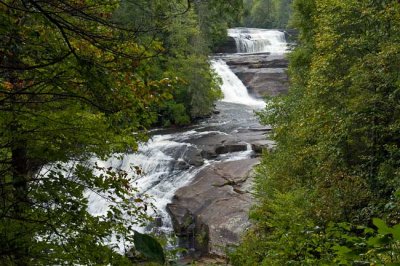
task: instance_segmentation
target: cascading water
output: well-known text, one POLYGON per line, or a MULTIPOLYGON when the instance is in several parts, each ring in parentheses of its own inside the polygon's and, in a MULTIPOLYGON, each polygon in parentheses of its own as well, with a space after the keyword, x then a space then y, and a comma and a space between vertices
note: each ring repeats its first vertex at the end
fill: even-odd
MULTIPOLYGON (((215 59, 211 61, 212 67, 221 78, 223 82, 221 88, 225 98, 216 104, 220 113, 186 131, 169 134, 159 134, 153 135, 150 141, 140 146, 137 153, 116 156, 106 161, 95 161, 99 166, 105 168, 112 167, 126 171, 134 176, 131 166, 139 166, 145 174, 135 177, 134 185, 140 192, 150 196, 155 207, 155 213, 149 213, 162 219, 162 225, 159 229, 165 232, 172 232, 171 219, 166 210, 166 206, 171 200, 176 190, 188 184, 199 171, 205 167, 219 161, 239 160, 251 157, 252 151, 249 144, 247 151, 224 154, 208 160, 201 158, 199 151, 201 147, 196 146, 193 141, 206 135, 212 138, 213 134, 225 135, 234 134, 243 130, 261 127, 253 114, 253 110, 264 107, 265 103, 261 100, 254 99, 249 95, 245 86, 222 59, 215 59), (197 154, 197 161, 193 161, 197 154)), ((283 33, 276 31, 249 29, 230 29, 228 34, 238 40, 239 52, 260 52, 283 53, 286 49, 283 33)), ((89 206, 89 212, 94 215, 106 214, 109 206, 102 198, 93 193, 88 192, 89 206)), ((117 244, 123 253, 123 243, 118 243, 117 239, 113 237, 112 244, 117 244)), ((150 228, 135 228, 139 231, 146 231, 150 228)))
MULTIPOLYGON (((204 124, 199 124, 197 129, 170 134, 154 135, 150 141, 140 146, 137 153, 117 155, 106 161, 93 159, 92 164, 96 163, 98 167, 107 168, 111 167, 122 170, 135 177, 133 186, 138 190, 140 194, 144 194, 150 197, 153 208, 150 207, 147 214, 160 220, 156 231, 168 234, 173 232, 171 219, 166 209, 167 204, 170 202, 176 190, 188 184, 195 175, 205 167, 216 161, 227 161, 244 159, 250 157, 252 152, 250 144, 247 151, 221 155, 211 161, 196 158, 196 152, 200 156, 199 151, 196 145, 190 143, 190 140, 199 138, 206 135, 221 134, 227 134, 220 131, 207 130, 204 124), (136 166, 139 166, 144 175, 137 176, 132 168, 136 166)), ((106 199, 94 192, 88 191, 86 195, 89 201, 88 212, 95 216, 106 215, 109 208, 109 204, 106 199)), ((120 253, 124 253, 127 245, 132 244, 119 242, 114 235, 107 241, 112 245, 118 247, 120 253)), ((136 227, 134 229, 140 232, 146 232, 155 228, 151 225, 148 227, 136 227)), ((214 125, 224 125, 226 121, 218 121, 214 125)))
POLYGON ((259 29, 249 28, 234 28, 228 30, 228 36, 229 36, 235 39, 238 54, 239 53, 261 53, 282 54, 286 52, 288 47, 286 42, 284 33, 282 31, 274 30, 259 29))
MULTIPOLYGON (((162 230, 166 232, 171 231, 172 227, 169 216, 166 211, 166 206, 173 196, 175 191, 189 182, 192 176, 196 174, 202 167, 195 167, 190 160, 190 153, 196 148, 191 144, 184 141, 199 134, 205 134, 204 132, 188 131, 187 132, 161 135, 156 135, 147 143, 140 146, 137 153, 127 154, 110 158, 108 161, 97 161, 97 166, 106 168, 111 167, 122 170, 135 175, 132 167, 139 167, 144 174, 135 177, 133 185, 143 194, 151 196, 151 201, 155 208, 154 213, 149 209, 149 215, 158 217, 162 219, 162 230)), ((108 209, 108 205, 106 201, 94 194, 90 194, 89 199, 89 212, 94 215, 105 214, 108 209)), ((147 228, 136 228, 136 230, 144 232, 147 228)), ((204 166, 208 164, 208 162, 204 162, 204 166)))
POLYGON ((222 101, 236 103, 253 106, 261 107, 265 107, 265 102, 261 100, 253 99, 248 93, 247 89, 240 79, 234 74, 226 63, 220 59, 215 60, 211 60, 212 67, 220 77, 222 81, 221 89, 224 95, 224 97, 222 101))

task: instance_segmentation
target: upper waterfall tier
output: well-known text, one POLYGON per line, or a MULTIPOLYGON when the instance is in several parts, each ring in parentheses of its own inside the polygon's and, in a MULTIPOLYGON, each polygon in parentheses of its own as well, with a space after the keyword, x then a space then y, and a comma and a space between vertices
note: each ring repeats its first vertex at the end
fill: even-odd
POLYGON ((284 33, 278 30, 271 30, 251 28, 233 28, 228 30, 228 35, 235 39, 238 54, 239 53, 256 53, 267 52, 273 54, 284 54, 287 50, 287 44, 284 33))

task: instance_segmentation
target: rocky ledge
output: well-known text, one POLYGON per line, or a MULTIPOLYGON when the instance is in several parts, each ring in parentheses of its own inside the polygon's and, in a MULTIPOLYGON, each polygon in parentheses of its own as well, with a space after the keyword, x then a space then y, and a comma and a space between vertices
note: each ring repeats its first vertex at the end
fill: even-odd
POLYGON ((288 78, 286 72, 288 61, 284 55, 271 55, 267 53, 262 54, 258 53, 256 54, 244 54, 226 55, 222 56, 231 69, 241 80, 248 89, 249 93, 258 98, 261 98, 265 96, 275 96, 287 92, 288 84, 288 78))
POLYGON ((198 153, 190 153, 190 158, 187 160, 194 161, 199 161, 195 159, 198 158, 213 159, 222 154, 251 150, 255 153, 255 157, 261 153, 263 149, 272 149, 275 145, 273 141, 267 139, 271 129, 270 127, 261 127, 259 128, 237 129, 236 131, 229 134, 215 131, 202 135, 197 138, 193 138, 187 141, 191 144, 193 144, 198 148, 198 153))
POLYGON ((251 175, 253 167, 260 162, 258 158, 244 160, 224 162, 207 167, 198 173, 189 185, 181 188, 175 193, 172 203, 168 204, 167 209, 171 216, 174 229, 177 235, 181 240, 181 245, 191 251, 191 255, 199 257, 208 254, 225 256, 226 250, 230 246, 238 243, 240 236, 250 224, 248 217, 248 212, 252 203, 251 184, 252 180, 251 175))

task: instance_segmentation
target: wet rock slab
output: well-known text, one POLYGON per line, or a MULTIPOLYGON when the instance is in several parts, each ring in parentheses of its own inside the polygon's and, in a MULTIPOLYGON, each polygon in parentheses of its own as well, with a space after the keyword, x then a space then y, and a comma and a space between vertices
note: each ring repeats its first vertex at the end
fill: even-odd
POLYGON ((247 143, 239 140, 236 137, 229 134, 225 134, 221 132, 211 132, 213 133, 206 134, 194 139, 189 140, 188 142, 197 146, 201 150, 201 154, 204 158, 208 159, 215 158, 219 155, 233 152, 246 151, 248 147, 247 143))
MULTIPOLYGON (((269 127, 260 127, 256 128, 239 128, 228 134, 220 132, 212 132, 208 134, 205 134, 196 138, 188 140, 188 143, 195 145, 203 158, 208 159, 212 159, 218 157, 218 155, 235 152, 245 151, 251 149, 257 154, 261 153, 263 148, 270 149, 274 147, 274 142, 270 140, 267 140, 268 136, 272 129, 269 127)), ((198 160, 190 160, 195 162, 199 161, 199 153, 192 152, 187 154, 195 155, 198 160)))
POLYGON ((174 229, 176 233, 183 241, 183 245, 189 250, 195 250, 198 255, 210 254, 224 255, 226 247, 238 243, 240 236, 250 224, 248 217, 248 212, 252 203, 252 196, 250 192, 251 186, 251 180, 250 176, 253 168, 259 162, 258 158, 219 163, 208 167, 199 172, 188 186, 179 189, 175 194, 172 203, 168 204, 167 209, 172 218, 174 229))
POLYGON ((288 84, 288 78, 286 72, 288 61, 285 55, 275 55, 258 53, 256 54, 243 54, 225 55, 221 57, 228 65, 231 69, 241 80, 248 89, 249 93, 257 98, 261 98, 265 96, 275 96, 287 92, 288 84))

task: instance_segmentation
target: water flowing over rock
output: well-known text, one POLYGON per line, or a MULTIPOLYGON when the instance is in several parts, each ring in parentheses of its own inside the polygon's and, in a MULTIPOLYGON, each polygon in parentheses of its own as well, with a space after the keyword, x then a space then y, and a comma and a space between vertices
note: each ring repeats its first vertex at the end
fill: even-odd
POLYGON ((211 65, 221 78, 223 82, 221 88, 224 95, 223 101, 236 103, 264 107, 266 102, 252 98, 249 94, 246 87, 223 60, 219 59, 217 60, 212 60, 211 65))
POLYGON ((261 98, 265 96, 275 96, 287 92, 288 84, 288 78, 286 72, 288 62, 285 55, 255 54, 251 54, 245 55, 222 56, 221 58, 226 61, 231 70, 243 83, 247 87, 249 94, 256 98, 261 98))
POLYGON ((285 38, 285 33, 281 31, 277 30, 258 29, 250 28, 234 28, 228 30, 228 36, 229 36, 235 39, 238 54, 239 53, 260 53, 283 54, 287 49, 287 44, 285 38))
POLYGON ((236 44, 236 49, 238 53, 232 54, 232 39, 226 43, 226 48, 220 47, 219 50, 225 53, 218 56, 218 59, 226 63, 231 71, 239 78, 247 89, 250 96, 257 99, 267 96, 275 96, 286 92, 288 85, 288 79, 286 71, 288 64, 285 54, 290 48, 286 41, 286 37, 296 35, 295 31, 272 30, 239 28, 235 28, 228 31, 229 36, 234 39, 236 44))
MULTIPOLYGON (((140 146, 138 152, 118 155, 106 161, 96 161, 100 167, 114 167, 134 176, 134 185, 140 194, 148 194, 153 200, 154 210, 149 209, 149 214, 156 218, 154 222, 144 227, 134 228, 140 232, 153 231, 168 233, 175 232, 184 246, 198 255, 204 255, 210 253, 224 256, 225 247, 239 243, 240 236, 249 225, 248 212, 252 202, 251 185, 252 181, 251 177, 252 169, 259 161, 258 157, 263 150, 274 149, 274 143, 268 139, 272 128, 260 125, 254 113, 265 106, 265 102, 256 98, 265 95, 275 95, 286 90, 286 77, 284 70, 287 65, 284 55, 279 53, 284 50, 280 32, 251 29, 234 29, 229 32, 236 39, 235 45, 241 42, 250 51, 270 49, 268 53, 246 54, 247 53, 218 55, 210 62, 222 81, 223 100, 216 103, 216 111, 210 117, 184 129, 174 129, 153 131, 151 141, 140 146), (141 168, 143 174, 135 175, 135 165, 141 168), (267 42, 261 40, 266 36, 272 39, 267 42), (255 43, 261 41, 264 46, 255 43), (239 37, 247 40, 238 41, 239 37), (253 47, 249 49, 251 40, 253 47), (236 34, 240 31, 246 34, 236 34)), ((88 192, 89 210, 93 215, 107 212, 109 207, 106 201, 94 193, 88 192)), ((130 243, 111 242, 119 246, 122 253, 130 243)))

